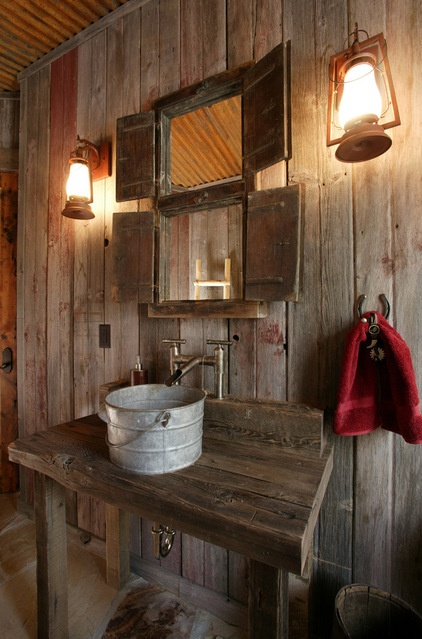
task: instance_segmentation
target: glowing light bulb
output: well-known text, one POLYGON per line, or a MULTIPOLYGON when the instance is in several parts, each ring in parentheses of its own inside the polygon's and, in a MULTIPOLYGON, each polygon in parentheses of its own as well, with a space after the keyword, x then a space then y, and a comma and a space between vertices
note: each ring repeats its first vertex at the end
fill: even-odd
POLYGON ((68 200, 86 200, 88 203, 92 201, 91 181, 90 176, 90 169, 86 160, 79 158, 71 160, 68 180, 66 186, 66 192, 68 200))
POLYGON ((374 67, 367 61, 352 65, 345 73, 343 93, 339 108, 339 123, 346 131, 359 122, 372 122, 376 123, 380 117, 382 112, 382 98, 376 82, 374 67))

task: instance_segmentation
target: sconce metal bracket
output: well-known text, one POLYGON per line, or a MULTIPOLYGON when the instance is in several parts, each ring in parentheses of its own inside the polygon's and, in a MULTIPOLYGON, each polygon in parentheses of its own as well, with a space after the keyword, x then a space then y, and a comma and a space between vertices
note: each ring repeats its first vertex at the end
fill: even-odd
POLYGON ((112 172, 111 167, 111 142, 106 142, 101 144, 98 148, 99 158, 99 164, 96 168, 92 167, 92 180, 95 181, 111 176, 112 172))

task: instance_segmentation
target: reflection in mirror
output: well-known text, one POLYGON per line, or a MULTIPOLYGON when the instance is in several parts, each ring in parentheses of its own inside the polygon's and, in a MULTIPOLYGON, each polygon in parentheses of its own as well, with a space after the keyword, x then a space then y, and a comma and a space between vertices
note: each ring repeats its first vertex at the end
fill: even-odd
POLYGON ((180 191, 241 177, 242 171, 242 134, 241 111, 241 96, 237 95, 186 113, 171 119, 171 172, 172 192, 180 191))
POLYGON ((228 265, 226 260, 230 260, 230 281, 228 299, 237 300, 242 299, 243 276, 242 269, 243 260, 242 243, 242 204, 238 203, 224 207, 167 217, 162 217, 161 247, 166 258, 161 261, 162 266, 160 291, 161 301, 173 301, 215 299, 223 299, 226 287, 218 285, 200 286, 200 292, 194 282, 198 280, 224 281, 228 265), (198 260, 200 260, 201 277, 197 274, 198 260))

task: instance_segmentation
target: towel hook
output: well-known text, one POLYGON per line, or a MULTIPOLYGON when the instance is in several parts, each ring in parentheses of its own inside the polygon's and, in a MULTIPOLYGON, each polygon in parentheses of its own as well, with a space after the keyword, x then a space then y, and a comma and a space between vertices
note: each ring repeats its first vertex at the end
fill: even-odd
MULTIPOLYGON (((384 311, 383 315, 385 319, 388 319, 390 312, 390 304, 385 294, 380 294, 380 296, 379 297, 384 306, 384 311)), ((359 318, 362 318, 363 313, 362 311, 362 307, 363 303, 367 296, 363 294, 359 296, 357 304, 357 314, 359 318)))

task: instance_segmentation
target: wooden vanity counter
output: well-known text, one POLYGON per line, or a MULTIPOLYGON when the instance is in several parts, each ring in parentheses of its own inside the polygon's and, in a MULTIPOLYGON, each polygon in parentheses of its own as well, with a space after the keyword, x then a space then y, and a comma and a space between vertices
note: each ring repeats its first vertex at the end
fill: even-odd
POLYGON ((71 489, 104 501, 106 505, 106 533, 107 577, 109 582, 119 589, 129 576, 129 512, 169 525, 177 530, 242 554, 249 558, 249 638, 287 638, 288 572, 303 574, 319 511, 331 473, 333 450, 328 447, 321 451, 322 412, 304 406, 275 402, 256 403, 239 400, 206 400, 204 422, 203 453, 195 464, 183 470, 161 475, 141 475, 123 470, 111 463, 105 438, 106 424, 95 414, 50 428, 9 445, 10 460, 35 471, 35 513, 37 536, 39 638, 67 637, 67 608, 65 490, 71 489))

